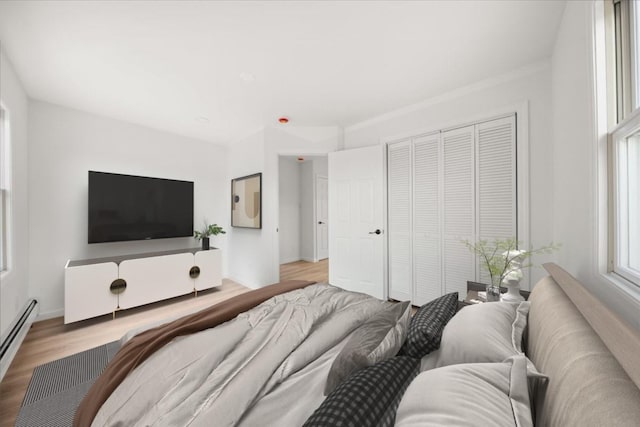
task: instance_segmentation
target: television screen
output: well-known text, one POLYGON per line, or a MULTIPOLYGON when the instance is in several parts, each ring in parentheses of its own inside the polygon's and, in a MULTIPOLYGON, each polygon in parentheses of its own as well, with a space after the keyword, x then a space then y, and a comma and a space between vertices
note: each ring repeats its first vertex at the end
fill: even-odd
POLYGON ((193 236, 193 182, 89 171, 88 176, 88 243, 95 243, 193 236))

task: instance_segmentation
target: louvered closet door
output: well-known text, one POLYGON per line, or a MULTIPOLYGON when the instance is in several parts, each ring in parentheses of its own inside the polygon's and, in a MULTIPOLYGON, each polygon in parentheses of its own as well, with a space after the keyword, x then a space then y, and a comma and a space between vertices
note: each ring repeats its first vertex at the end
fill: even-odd
POLYGON ((411 141, 409 140, 388 145, 388 206, 389 294, 391 298, 404 301, 412 299, 412 287, 413 279, 412 275, 411 210, 411 141))
POLYGON ((440 133, 417 138, 413 140, 413 205, 414 209, 413 232, 414 297, 412 302, 417 305, 422 305, 442 295, 441 253, 440 207, 439 198, 440 176, 441 168, 439 167, 440 133))
MULTIPOLYGON (((486 240, 490 242, 496 239, 517 238, 516 209, 517 204, 516 189, 515 130, 515 115, 509 117, 490 121, 476 125, 477 177, 477 240, 486 240)), ((478 266, 480 281, 484 283, 489 283, 488 274, 478 266)))
POLYGON ((475 277, 475 258, 461 241, 465 240, 474 241, 475 224, 474 145, 474 125, 442 133, 443 153, 443 267, 445 289, 447 293, 457 291, 461 300, 466 296, 467 280, 475 277))

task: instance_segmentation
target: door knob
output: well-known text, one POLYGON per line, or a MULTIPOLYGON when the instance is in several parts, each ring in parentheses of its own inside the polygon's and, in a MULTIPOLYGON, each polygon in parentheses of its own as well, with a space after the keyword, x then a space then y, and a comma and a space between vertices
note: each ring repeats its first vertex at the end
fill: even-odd
POLYGON ((321 225, 325 223, 321 221, 318 221, 318 225, 319 224, 321 225))
POLYGON ((379 229, 374 230, 376 231, 369 232, 369 234, 374 234, 378 235, 382 234, 382 231, 379 229))

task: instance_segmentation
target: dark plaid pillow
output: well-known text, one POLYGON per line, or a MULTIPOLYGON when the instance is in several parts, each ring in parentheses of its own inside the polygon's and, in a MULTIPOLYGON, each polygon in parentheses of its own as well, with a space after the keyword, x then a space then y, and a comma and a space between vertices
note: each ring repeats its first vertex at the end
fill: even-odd
POLYGON ((445 326, 457 311, 458 299, 458 292, 453 292, 437 298, 422 306, 418 310, 411 320, 407 336, 405 343, 401 349, 400 354, 407 355, 419 359, 433 351, 439 348, 442 335, 445 326))
POLYGON ((397 356, 356 372, 329 394, 325 400, 306 421, 303 427, 323 427, 346 426, 360 427, 375 426, 393 426, 397 409, 401 399, 410 382, 416 377, 419 371, 419 361, 409 357, 397 356))

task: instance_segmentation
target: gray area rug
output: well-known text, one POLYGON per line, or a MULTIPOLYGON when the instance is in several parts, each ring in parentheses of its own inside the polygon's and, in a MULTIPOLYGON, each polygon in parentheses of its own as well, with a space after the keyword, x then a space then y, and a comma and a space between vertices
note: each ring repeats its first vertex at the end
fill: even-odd
POLYGON ((119 348, 119 342, 115 341, 110 343, 41 365, 35 368, 16 421, 16 427, 35 427, 39 426, 64 427, 71 426, 76 409, 80 402, 107 364, 113 357, 119 348))

